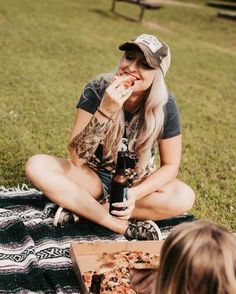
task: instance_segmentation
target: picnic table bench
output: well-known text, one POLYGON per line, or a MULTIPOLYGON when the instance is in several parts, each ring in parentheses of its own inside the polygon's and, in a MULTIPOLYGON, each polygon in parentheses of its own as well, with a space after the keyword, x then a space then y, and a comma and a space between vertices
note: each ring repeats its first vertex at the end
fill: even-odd
POLYGON ((145 0, 113 0, 112 3, 111 11, 114 12, 115 12, 116 1, 117 2, 124 2, 130 4, 136 5, 140 7, 140 12, 138 21, 141 22, 143 18, 144 14, 144 12, 146 9, 150 9, 154 10, 159 9, 163 6, 159 4, 154 2, 155 1, 145 0))
POLYGON ((224 18, 232 20, 236 20, 236 0, 226 1, 219 0, 217 1, 213 0, 209 0, 208 2, 207 0, 207 5, 216 8, 223 9, 225 9, 218 12, 218 16, 224 18))
POLYGON ((209 0, 208 2, 207 0, 207 5, 210 6, 218 8, 233 10, 236 10, 236 3, 233 1, 223 1, 209 0))

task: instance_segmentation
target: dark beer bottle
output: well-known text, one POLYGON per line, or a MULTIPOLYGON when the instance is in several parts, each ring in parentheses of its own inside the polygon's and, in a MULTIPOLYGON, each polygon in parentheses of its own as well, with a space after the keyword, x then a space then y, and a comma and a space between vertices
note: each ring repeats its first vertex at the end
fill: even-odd
POLYGON ((110 206, 109 209, 110 214, 112 214, 111 211, 114 210, 123 210, 127 208, 122 208, 115 207, 111 204, 118 202, 123 202, 127 200, 128 184, 128 179, 126 175, 125 176, 126 162, 125 152, 119 150, 118 155, 116 169, 114 176, 112 177, 111 184, 110 206))
POLYGON ((99 294, 100 292, 101 279, 101 275, 97 274, 98 273, 94 273, 92 276, 92 278, 91 285, 89 290, 89 294, 99 294))

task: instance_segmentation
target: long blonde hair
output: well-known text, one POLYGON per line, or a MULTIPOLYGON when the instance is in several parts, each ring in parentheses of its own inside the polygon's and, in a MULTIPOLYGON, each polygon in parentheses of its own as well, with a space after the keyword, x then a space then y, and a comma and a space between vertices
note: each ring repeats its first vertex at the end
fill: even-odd
POLYGON ((236 237, 224 229, 219 226, 206 221, 197 221, 191 223, 179 225, 172 231, 164 243, 161 253, 160 267, 155 290, 155 294, 236 294, 236 237))
MULTIPOLYGON (((138 173, 142 174, 151 157, 151 149, 162 133, 164 122, 164 106, 167 102, 168 98, 168 92, 162 71, 157 69, 152 85, 147 91, 143 106, 137 121, 133 123, 137 124, 134 127, 135 133, 132 139, 135 137, 136 141, 131 142, 133 145, 138 158, 138 162, 135 168, 138 173)), ((107 126, 104 142, 104 158, 111 156, 116 163, 117 150, 119 150, 124 132, 125 124, 124 113, 122 109, 114 115, 113 118, 114 124, 111 120, 107 126)), ((105 73, 104 78, 108 81, 113 76, 105 73)), ((170 63, 170 54, 166 66, 167 70, 170 63)))

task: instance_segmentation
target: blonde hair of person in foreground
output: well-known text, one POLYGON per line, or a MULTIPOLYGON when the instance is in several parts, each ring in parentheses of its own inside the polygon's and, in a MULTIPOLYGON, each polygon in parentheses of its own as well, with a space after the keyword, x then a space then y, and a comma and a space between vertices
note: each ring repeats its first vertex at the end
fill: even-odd
POLYGON ((160 256, 160 265, 158 271, 154 270, 135 270, 131 271, 131 283, 136 292, 140 294, 236 294, 236 237, 225 229, 208 221, 199 220, 189 223, 184 223, 179 225, 173 229, 165 241, 162 248, 160 256))
POLYGON ((156 281, 155 294, 236 294, 236 237, 225 229, 215 224, 205 221, 194 221, 196 222, 182 224, 176 227, 167 238, 163 246, 161 253, 160 267, 158 277, 156 281))

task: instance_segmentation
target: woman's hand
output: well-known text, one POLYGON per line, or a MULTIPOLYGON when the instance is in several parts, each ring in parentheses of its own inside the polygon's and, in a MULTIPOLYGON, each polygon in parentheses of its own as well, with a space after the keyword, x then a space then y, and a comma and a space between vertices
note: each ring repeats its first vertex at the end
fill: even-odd
POLYGON ((128 188, 128 197, 127 201, 121 202, 117 202, 112 204, 112 206, 122 208, 126 208, 123 210, 112 210, 112 214, 120 218, 120 219, 124 219, 126 220, 130 219, 133 211, 135 207, 136 197, 131 187, 129 190, 128 188))
POLYGON ((153 293, 153 289, 155 285, 155 281, 157 276, 157 270, 149 269, 143 269, 141 270, 132 270, 130 271, 131 277, 131 284, 135 291, 139 294, 149 294, 153 293))
POLYGON ((111 116, 121 109, 125 101, 130 97, 133 92, 133 87, 135 79, 136 78, 126 75, 122 75, 124 76, 115 76, 110 85, 106 89, 100 105, 99 107, 101 110, 103 112, 109 116, 111 116))

